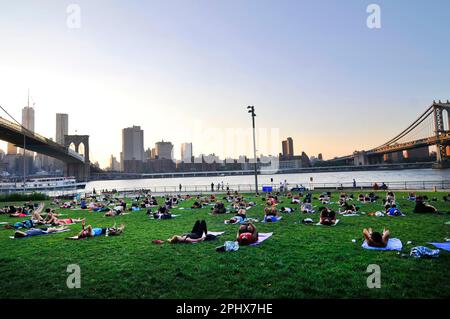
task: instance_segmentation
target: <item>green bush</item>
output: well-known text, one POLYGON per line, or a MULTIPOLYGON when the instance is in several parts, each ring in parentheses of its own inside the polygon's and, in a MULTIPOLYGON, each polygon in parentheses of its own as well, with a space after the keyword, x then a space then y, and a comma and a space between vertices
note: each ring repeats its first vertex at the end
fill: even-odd
POLYGON ((24 201, 30 201, 47 200, 51 197, 43 193, 34 192, 30 194, 16 193, 0 194, 0 202, 5 202, 24 201))

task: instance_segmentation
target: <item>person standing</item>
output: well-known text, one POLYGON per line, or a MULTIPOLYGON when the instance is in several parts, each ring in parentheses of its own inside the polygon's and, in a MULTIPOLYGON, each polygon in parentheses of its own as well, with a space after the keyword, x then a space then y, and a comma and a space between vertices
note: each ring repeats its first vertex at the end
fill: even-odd
POLYGON ((182 190, 182 185, 180 182, 179 187, 179 192, 183 191, 182 190))
POLYGON ((214 184, 212 181, 211 186, 211 191, 214 192, 214 184))
POLYGON ((353 179, 353 188, 356 188, 356 181, 357 180, 353 179))

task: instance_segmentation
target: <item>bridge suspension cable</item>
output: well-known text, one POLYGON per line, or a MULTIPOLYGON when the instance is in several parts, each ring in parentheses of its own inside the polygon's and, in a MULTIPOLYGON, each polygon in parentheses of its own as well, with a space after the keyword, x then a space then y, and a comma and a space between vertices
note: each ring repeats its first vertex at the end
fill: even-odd
POLYGON ((399 134, 395 137, 387 142, 373 149, 374 150, 388 146, 393 144, 397 142, 409 134, 415 129, 422 123, 426 120, 428 119, 432 119, 433 118, 429 116, 433 113, 433 105, 431 105, 427 110, 418 117, 415 121, 399 134))

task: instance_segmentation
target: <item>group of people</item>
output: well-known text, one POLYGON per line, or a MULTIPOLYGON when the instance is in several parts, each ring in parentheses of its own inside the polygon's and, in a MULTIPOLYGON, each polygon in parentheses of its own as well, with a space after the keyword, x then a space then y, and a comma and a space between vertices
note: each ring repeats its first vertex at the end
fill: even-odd
MULTIPOLYGON (((48 207, 44 212, 44 205, 29 202, 20 207, 6 206, 0 209, 0 213, 9 215, 13 217, 27 217, 27 219, 6 227, 15 230, 14 237, 18 238, 34 236, 68 230, 67 225, 82 223, 82 230, 75 236, 68 239, 81 239, 99 236, 116 236, 123 233, 125 226, 102 228, 86 225, 85 219, 75 218, 63 218, 52 209, 48 207)), ((210 212, 214 215, 224 214, 229 211, 233 213, 232 217, 224 222, 239 225, 235 241, 244 246, 258 241, 258 231, 254 223, 256 220, 247 217, 247 210, 257 204, 246 199, 240 193, 228 191, 226 195, 220 200, 213 194, 206 196, 197 195, 191 208, 201 208, 207 205, 213 205, 210 212), (226 207, 224 203, 229 203, 230 209, 226 207)), ((332 192, 324 192, 313 198, 311 193, 300 192, 295 195, 289 192, 285 194, 275 193, 267 193, 262 199, 264 206, 264 222, 275 222, 281 220, 281 214, 294 212, 297 208, 286 206, 277 207, 283 202, 281 198, 286 198, 290 204, 298 205, 298 209, 301 213, 315 213, 312 200, 317 200, 323 205, 331 204, 332 192)), ((191 199, 191 195, 184 195, 166 196, 158 200, 155 196, 147 195, 135 197, 131 204, 130 211, 146 208, 147 214, 155 219, 167 219, 172 218, 171 208, 186 200, 191 199), (157 207, 155 211, 151 209, 157 207)), ((95 198, 68 201, 61 203, 56 200, 52 203, 62 208, 77 208, 89 210, 95 212, 99 211, 104 212, 106 216, 118 216, 127 211, 127 202, 122 198, 105 197, 101 199, 95 198)), ((328 207, 319 207, 320 217, 319 224, 330 226, 336 223, 338 214, 354 214, 359 211, 359 207, 352 203, 354 198, 352 194, 341 193, 337 202, 339 208, 337 212, 328 207)), ((172 243, 192 243, 215 239, 214 235, 208 234, 206 220, 197 220, 190 232, 171 237, 168 241, 172 243)), ((363 230, 363 235, 369 246, 380 247, 385 247, 389 239, 390 231, 385 229, 381 234, 369 228, 363 230)), ((438 210, 426 202, 427 196, 416 196, 415 193, 409 193, 408 200, 415 201, 414 213, 434 213, 438 210)), ((395 194, 389 190, 384 200, 385 214, 392 216, 402 216, 395 194)), ((366 194, 358 194, 358 203, 375 203, 381 198, 373 192, 366 194)), ((450 196, 444 196, 444 201, 450 201, 450 196)))

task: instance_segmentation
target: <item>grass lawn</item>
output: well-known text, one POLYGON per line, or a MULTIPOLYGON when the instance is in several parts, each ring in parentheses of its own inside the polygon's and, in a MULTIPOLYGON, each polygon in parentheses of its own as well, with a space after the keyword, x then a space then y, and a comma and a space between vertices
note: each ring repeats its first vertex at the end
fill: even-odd
MULTIPOLYGON (((397 202, 407 217, 340 217, 340 223, 334 227, 304 225, 299 222, 307 216, 318 222, 318 213, 307 215, 299 213, 285 214, 281 222, 270 224, 256 223, 259 232, 274 232, 273 236, 257 247, 242 247, 236 252, 219 253, 214 250, 226 240, 234 240, 238 225, 224 225, 224 219, 233 215, 210 216, 210 207, 197 210, 171 210, 182 216, 169 220, 149 220, 144 211, 117 217, 105 217, 100 213, 77 210, 58 210, 70 217, 83 217, 95 227, 105 227, 123 223, 127 225, 124 234, 117 237, 100 237, 77 241, 67 241, 64 237, 75 235, 81 228, 80 224, 70 226, 71 232, 11 240, 12 230, 0 230, 0 298, 446 298, 450 297, 450 254, 442 250, 440 257, 435 259, 418 259, 401 257, 398 252, 365 250, 361 248, 363 227, 370 227, 381 232, 384 226, 391 230, 391 236, 402 240, 405 254, 414 246, 422 245, 434 248, 426 242, 441 242, 450 237, 449 215, 422 215, 411 213, 414 203, 406 200, 406 193, 396 192, 397 202), (196 219, 206 219, 209 231, 227 231, 219 240, 195 244, 157 245, 150 243, 154 239, 167 239, 171 235, 189 232, 196 219), (68 264, 78 264, 81 269, 81 289, 69 289, 66 285, 68 264), (366 281, 369 274, 366 270, 369 264, 378 264, 381 268, 381 289, 367 289, 366 281), (406 245, 407 241, 412 241, 414 245, 406 245)), ((428 193, 429 198, 435 196, 440 200, 431 204, 444 212, 450 211, 450 204, 442 202, 443 193, 428 193)), ((259 204, 247 212, 247 216, 262 219, 264 205, 260 199, 253 199, 259 204)), ((382 209, 382 200, 377 203, 359 205, 364 213, 382 209)), ((0 215, 0 222, 15 222, 23 219, 0 215)), ((193 200, 183 202, 179 207, 189 207, 193 200)), ((291 206, 286 198, 280 206, 291 206)), ((332 201, 337 201, 338 193, 334 193, 332 201)), ((316 199, 312 205, 322 206, 316 199)), ((336 210, 337 205, 328 205, 336 210)))

